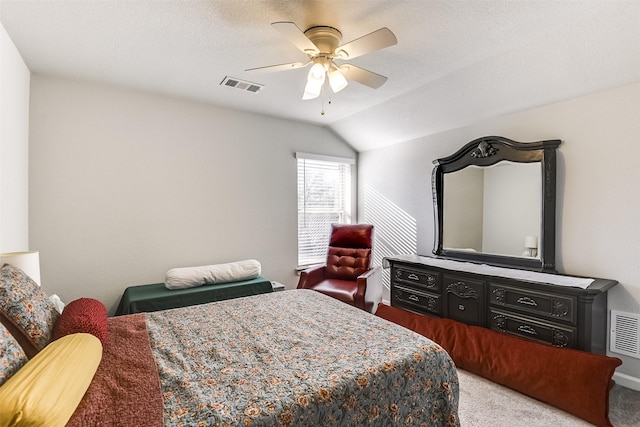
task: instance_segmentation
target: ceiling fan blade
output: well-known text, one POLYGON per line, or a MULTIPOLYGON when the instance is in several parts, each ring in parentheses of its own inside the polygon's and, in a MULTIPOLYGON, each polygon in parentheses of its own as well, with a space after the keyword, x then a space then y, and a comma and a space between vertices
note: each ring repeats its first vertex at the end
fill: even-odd
POLYGON ((283 71, 300 68, 304 67, 312 61, 309 61, 305 63, 295 62, 297 63, 290 63, 275 65, 247 69, 244 71, 272 72, 279 71, 283 71))
POLYGON ((348 59, 358 57, 373 51, 385 48, 397 44, 397 39, 393 33, 388 28, 384 27, 380 29, 340 46, 336 48, 335 53, 339 58, 348 59))
POLYGON ((387 77, 378 74, 359 67, 355 66, 351 64, 344 64, 339 67, 341 71, 347 79, 352 80, 369 87, 376 89, 383 85, 387 81, 387 77))
POLYGON ((279 32, 295 46, 307 55, 314 55, 320 52, 318 49, 306 36, 302 30, 293 22, 275 22, 271 24, 273 28, 279 32))

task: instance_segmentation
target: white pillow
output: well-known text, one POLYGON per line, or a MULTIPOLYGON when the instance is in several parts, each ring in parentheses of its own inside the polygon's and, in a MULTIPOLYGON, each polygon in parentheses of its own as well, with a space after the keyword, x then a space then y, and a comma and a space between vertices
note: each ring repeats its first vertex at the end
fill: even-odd
POLYGON ((175 268, 168 271, 165 278, 165 287, 168 289, 180 289, 201 286, 207 284, 213 284, 230 282, 253 279, 259 276, 261 272, 261 264, 256 260, 245 260, 228 263, 204 266, 180 268, 175 268))
POLYGON ((48 297, 50 301, 54 306, 56 310, 60 314, 62 314, 63 310, 64 310, 65 304, 59 297, 57 294, 53 294, 48 297))

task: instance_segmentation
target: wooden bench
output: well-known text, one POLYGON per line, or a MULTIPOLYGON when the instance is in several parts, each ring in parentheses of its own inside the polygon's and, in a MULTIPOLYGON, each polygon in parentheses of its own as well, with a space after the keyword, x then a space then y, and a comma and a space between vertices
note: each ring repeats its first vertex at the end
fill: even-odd
POLYGON ((120 315, 144 312, 149 312, 182 307, 265 293, 274 292, 271 281, 259 276, 254 279, 241 281, 200 286, 191 288, 170 290, 165 287, 164 283, 160 283, 127 287, 122 296, 115 315, 120 315))

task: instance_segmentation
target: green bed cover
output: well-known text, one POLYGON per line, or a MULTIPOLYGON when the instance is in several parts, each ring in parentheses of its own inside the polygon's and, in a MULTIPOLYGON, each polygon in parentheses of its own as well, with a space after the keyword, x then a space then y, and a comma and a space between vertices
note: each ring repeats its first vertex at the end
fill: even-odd
POLYGON ((116 311, 116 316, 141 312, 149 312, 182 307, 241 297, 273 292, 271 281, 259 276, 257 278, 249 280, 200 286, 192 288, 172 290, 167 289, 163 283, 136 286, 128 287, 121 298, 119 305, 116 311))

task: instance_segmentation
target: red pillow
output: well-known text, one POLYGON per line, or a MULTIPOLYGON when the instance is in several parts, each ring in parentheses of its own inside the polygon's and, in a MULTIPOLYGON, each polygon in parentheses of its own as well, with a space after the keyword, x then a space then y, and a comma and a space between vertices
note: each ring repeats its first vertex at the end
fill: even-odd
POLYGON ((555 347, 503 334, 484 328, 466 325, 456 321, 425 316, 380 304, 377 310, 376 315, 419 333, 441 345, 450 355, 457 367, 474 373, 568 412, 598 426, 612 427, 608 416, 611 379, 616 367, 622 364, 621 359, 575 350, 555 347))
POLYGON ((107 338, 107 313, 106 308, 103 303, 95 299, 89 298, 81 298, 68 303, 54 326, 53 334, 53 338, 57 339, 69 334, 78 333, 88 333, 95 336, 104 344, 107 338))

